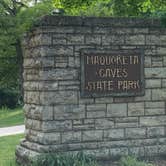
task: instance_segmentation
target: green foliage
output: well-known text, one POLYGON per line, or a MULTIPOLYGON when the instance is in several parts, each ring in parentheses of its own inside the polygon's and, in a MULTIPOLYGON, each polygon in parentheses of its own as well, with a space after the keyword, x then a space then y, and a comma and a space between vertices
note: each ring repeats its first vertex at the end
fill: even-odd
POLYGON ((6 89, 0 89, 0 107, 5 106, 7 106, 9 108, 14 108, 18 105, 19 101, 19 95, 18 91, 14 90, 6 89))
POLYGON ((90 156, 86 155, 82 153, 76 153, 78 154, 73 155, 75 154, 55 154, 57 155, 53 154, 51 154, 40 156, 36 161, 35 160, 31 166, 47 166, 45 165, 54 166, 97 166, 97 164, 95 160, 90 156))
POLYGON ((22 125, 24 122, 24 117, 23 110, 20 108, 10 109, 6 107, 2 107, 0 110, 0 127, 7 127, 17 125, 22 125))
POLYGON ((18 13, 16 17, 17 23, 16 30, 17 28, 17 34, 21 35, 30 29, 37 20, 38 18, 48 14, 50 14, 53 9, 53 6, 51 1, 50 0, 46 0, 42 2, 35 5, 35 6, 27 8, 26 10, 23 10, 18 13))
POLYGON ((1 0, 0 3, 0 88, 3 89, 8 89, 9 91, 7 96, 7 93, 3 91, 5 90, 0 90, 0 91, 3 95, 2 97, 3 101, 0 102, 0 107, 3 103, 4 104, 10 107, 9 102, 10 101, 13 103, 10 105, 13 105, 14 100, 18 98, 16 97, 11 101, 11 98, 12 94, 14 98, 15 91, 19 92, 20 91, 21 93, 22 77, 21 79, 22 67, 22 53, 21 46, 20 42, 22 34, 29 30, 37 19, 39 17, 50 13, 50 12, 53 8, 51 0, 43 0, 39 3, 38 3, 34 6, 30 7, 29 4, 35 0, 23 0, 19 1, 7 0, 1 0), (13 94, 9 92, 14 91, 13 94))
POLYGON ((91 1, 85 0, 53 0, 54 2, 54 6, 57 8, 61 8, 65 9, 67 15, 76 15, 95 16, 119 16, 123 17, 136 16, 143 17, 147 16, 151 16, 154 12, 159 11, 165 11, 166 9, 166 1, 164 0, 95 0, 91 1))
POLYGON ((121 157, 123 158, 120 160, 120 166, 154 166, 154 165, 146 163, 142 161, 138 161, 136 158, 129 156, 125 157, 121 157))
POLYGON ((0 151, 0 166, 17 166, 17 164, 15 162, 15 151, 16 145, 18 145, 21 138, 23 138, 23 134, 19 134, 19 135, 10 136, 0 137, 0 148, 1 146, 0 151))
POLYGON ((1 17, 0 18, 0 87, 3 88, 7 88, 14 89, 17 87, 18 83, 18 67, 17 62, 15 45, 16 41, 16 29, 12 27, 16 24, 16 23, 13 17, 5 16, 1 17))

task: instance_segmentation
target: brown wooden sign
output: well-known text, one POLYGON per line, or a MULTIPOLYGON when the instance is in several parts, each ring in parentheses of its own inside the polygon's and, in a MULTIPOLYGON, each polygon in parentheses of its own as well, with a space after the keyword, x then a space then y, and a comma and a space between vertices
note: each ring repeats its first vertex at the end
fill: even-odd
POLYGON ((136 96, 144 94, 144 58, 143 53, 140 49, 130 50, 103 50, 98 51, 89 49, 90 50, 83 50, 81 53, 81 97, 91 97, 114 96, 136 96))

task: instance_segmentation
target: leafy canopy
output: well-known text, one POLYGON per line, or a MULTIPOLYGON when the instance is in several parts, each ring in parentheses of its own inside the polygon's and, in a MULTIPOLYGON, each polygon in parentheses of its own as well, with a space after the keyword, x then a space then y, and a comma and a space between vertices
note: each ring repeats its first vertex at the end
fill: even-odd
POLYGON ((166 10, 166 1, 164 0, 95 0, 91 1, 87 0, 54 0, 54 6, 57 8, 61 8, 65 9, 66 13, 67 14, 72 15, 76 15, 105 16, 121 16, 125 17, 132 16, 140 16, 138 17, 147 16, 156 15, 156 13, 163 12, 166 10))

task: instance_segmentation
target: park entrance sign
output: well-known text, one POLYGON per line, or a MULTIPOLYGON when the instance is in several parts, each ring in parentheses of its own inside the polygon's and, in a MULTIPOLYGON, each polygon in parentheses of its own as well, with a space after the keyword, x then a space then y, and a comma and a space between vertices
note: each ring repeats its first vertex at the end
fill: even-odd
POLYGON ((30 159, 41 154, 65 152, 83 152, 94 156, 100 159, 114 159, 123 156, 129 155, 143 157, 148 157, 158 155, 166 155, 166 29, 161 27, 160 20, 133 18, 106 18, 84 17, 60 16, 45 16, 33 26, 36 26, 26 35, 22 43, 24 56, 24 104, 25 118, 25 138, 17 148, 16 153, 17 161, 23 165, 27 165, 30 159))
POLYGON ((90 50, 82 51, 81 62, 81 91, 82 97, 93 97, 116 96, 136 96, 144 94, 144 63, 143 50, 133 50, 98 50, 100 51, 94 50, 90 50))

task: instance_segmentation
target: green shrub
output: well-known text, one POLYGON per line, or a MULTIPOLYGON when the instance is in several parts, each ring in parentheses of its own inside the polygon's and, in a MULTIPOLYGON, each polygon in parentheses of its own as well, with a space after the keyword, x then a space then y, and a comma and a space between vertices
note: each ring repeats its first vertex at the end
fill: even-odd
POLYGON ((129 156, 125 157, 122 157, 120 161, 120 166, 154 166, 151 164, 149 164, 142 161, 138 161, 136 158, 129 156))
POLYGON ((84 155, 81 151, 80 153, 74 154, 49 154, 41 156, 36 159, 37 160, 32 162, 34 163, 30 166, 40 166, 38 165, 43 166, 98 166, 95 160, 95 159, 88 155, 84 155))
POLYGON ((6 107, 10 108, 14 108, 18 105, 19 101, 19 94, 18 92, 14 90, 4 89, 0 89, 0 108, 5 106, 6 107))

